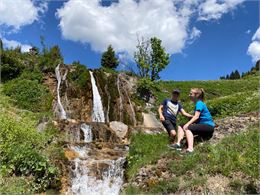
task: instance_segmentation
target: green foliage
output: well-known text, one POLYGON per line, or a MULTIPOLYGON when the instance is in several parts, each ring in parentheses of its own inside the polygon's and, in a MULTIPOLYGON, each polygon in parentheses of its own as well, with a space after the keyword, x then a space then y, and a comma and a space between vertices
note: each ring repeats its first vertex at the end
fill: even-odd
POLYGON ((157 86, 150 78, 144 77, 146 78, 142 78, 138 80, 137 87, 137 92, 139 97, 145 101, 148 101, 150 97, 151 97, 153 93, 151 92, 158 90, 157 86))
MULTIPOLYGON (((3 92, 7 95, 11 97, 20 108, 25 109, 36 112, 39 111, 47 111, 51 108, 52 98, 50 93, 48 89, 37 81, 35 80, 30 80, 22 79, 18 78, 10 81, 4 85, 4 87, 3 92)), ((25 74, 24 77, 29 76, 29 74, 25 74)))
POLYGON ((54 180, 57 174, 57 168, 52 165, 45 156, 42 155, 40 151, 44 148, 46 144, 49 140, 43 134, 39 133, 35 130, 34 125, 28 118, 20 118, 18 121, 11 116, 4 114, 0 114, 0 154, 0 172, 5 178, 14 174, 18 176, 33 176, 34 180, 30 183, 32 191, 42 191, 49 187, 54 180))
POLYGON ((20 76, 19 75, 19 79, 31 80, 32 81, 37 81, 38 83, 42 83, 43 81, 43 74, 39 71, 35 70, 35 71, 24 70, 20 76))
POLYGON ((139 70, 139 75, 142 77, 148 78, 148 77, 153 81, 160 79, 159 74, 169 63, 169 54, 166 53, 165 49, 161 44, 161 40, 153 36, 150 40, 146 40, 142 39, 142 40, 138 42, 137 49, 137 50, 134 55, 138 70, 139 70))
POLYGON ((1 81, 5 82, 12 79, 17 77, 20 75, 24 68, 24 66, 20 60, 19 59, 19 58, 21 54, 11 50, 6 50, 8 51, 3 51, 1 56, 1 81))
POLYGON ((259 156, 259 149, 258 144, 259 136, 257 126, 253 126, 255 127, 250 127, 250 131, 230 136, 225 138, 219 143, 216 146, 207 144, 202 145, 196 148, 196 152, 194 154, 183 157, 180 161, 172 161, 170 167, 173 172, 180 176, 192 170, 201 175, 207 174, 211 174, 213 175, 219 173, 225 176, 231 176, 235 172, 242 172, 246 175, 256 179, 260 176, 257 170, 257 165, 259 162, 258 154, 259 156))
POLYGON ((69 72, 68 75, 68 79, 75 83, 78 87, 82 89, 86 88, 88 81, 90 78, 89 72, 86 66, 82 64, 81 65, 79 61, 76 61, 71 64, 74 66, 75 70, 73 72, 69 72))
MULTIPOLYGON (((192 190, 199 186, 202 187, 206 184, 206 175, 210 175, 221 174, 227 177, 232 177, 233 173, 238 172, 243 174, 252 179, 248 184, 243 185, 244 192, 253 192, 254 190, 253 181, 259 178, 258 166, 259 162, 259 152, 258 141, 259 139, 258 124, 249 127, 248 131, 226 137, 217 144, 213 146, 206 142, 202 145, 197 145, 195 152, 190 155, 181 155, 177 151, 168 150, 165 146, 168 140, 167 136, 162 134, 156 135, 137 134, 133 136, 128 158, 129 163, 127 169, 127 174, 129 179, 133 177, 140 167, 158 160, 162 156, 172 159, 168 165, 170 171, 176 175, 176 179, 173 181, 162 181, 158 183, 151 188, 148 189, 148 193, 168 193, 176 192, 178 189, 178 182, 179 178, 185 176, 184 180, 181 188, 185 190, 192 190), (191 172, 195 174, 192 179, 188 177, 191 172)), ((126 191, 140 192, 145 189, 138 189, 131 187, 126 191)), ((236 183, 229 184, 238 188, 242 187, 236 183)))
POLYGON ((112 69, 116 69, 119 63, 117 58, 115 56, 115 52, 111 45, 109 45, 107 49, 107 51, 102 54, 101 62, 101 66, 104 67, 112 69))
POLYGON ((152 81, 159 79, 160 79, 159 75, 159 71, 160 72, 170 63, 169 58, 169 53, 168 55, 165 51, 165 47, 164 49, 161 44, 162 41, 159 39, 155 37, 154 37, 150 39, 151 43, 151 50, 152 48, 151 55, 151 77, 150 77, 152 81))
POLYGON ((207 105, 213 117, 222 117, 245 113, 252 111, 258 110, 259 108, 259 93, 252 91, 254 92, 248 92, 238 93, 220 98, 218 98, 211 100, 207 102, 207 105))
POLYGON ((130 177, 137 173, 138 169, 142 167, 144 165, 148 163, 151 163, 157 160, 161 155, 167 151, 167 148, 168 138, 166 134, 155 135, 151 135, 140 133, 136 134, 133 134, 131 138, 131 144, 129 150, 129 154, 127 158, 128 165, 127 166, 127 176, 130 177))
POLYGON ((140 41, 138 39, 137 50, 134 54, 135 62, 136 62, 139 73, 139 76, 143 78, 149 77, 150 65, 151 58, 150 55, 150 41, 148 40, 144 40, 144 38, 140 41))
POLYGON ((23 194, 34 194, 32 193, 34 192, 30 191, 30 184, 31 180, 25 177, 1 177, 0 175, 0 194, 5 195, 14 194, 18 195, 23 194))
POLYGON ((39 56, 39 69, 43 72, 54 72, 56 67, 59 63, 63 63, 63 58, 60 49, 58 45, 54 45, 54 46, 49 49, 48 49, 45 47, 43 51, 43 54, 39 56))

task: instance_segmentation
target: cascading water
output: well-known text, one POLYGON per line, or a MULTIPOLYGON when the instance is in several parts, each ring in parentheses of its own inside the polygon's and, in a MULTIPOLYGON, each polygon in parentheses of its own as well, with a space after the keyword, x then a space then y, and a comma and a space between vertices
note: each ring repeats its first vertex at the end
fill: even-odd
MULTIPOLYGON (((121 187, 123 183, 125 155, 127 149, 121 144, 120 146, 115 143, 109 142, 99 142, 102 147, 97 149, 97 145, 93 143, 95 138, 92 131, 94 131, 91 125, 83 124, 82 123, 79 128, 83 132, 85 145, 81 141, 80 144, 74 143, 68 148, 78 155, 77 157, 71 161, 73 165, 72 164, 71 171, 71 186, 68 190, 68 194, 87 195, 118 195, 120 191, 121 187)), ((93 106, 92 121, 96 123, 91 123, 92 125, 95 124, 99 125, 105 122, 104 112, 100 95, 92 72, 90 71, 93 94, 93 106)), ((80 133, 76 136, 79 142, 82 140, 80 133)), ((97 131, 100 133, 98 128, 97 131)))
POLYGON ((103 108, 100 94, 99 93, 98 88, 97 88, 95 79, 93 75, 93 72, 91 71, 89 71, 91 76, 92 89, 93 97, 93 106, 92 121, 95 122, 105 122, 105 120, 103 108))
MULTIPOLYGON (((57 86, 57 103, 59 114, 60 119, 67 119, 66 113, 61 102, 60 95, 60 87, 62 79, 60 72, 60 64, 58 64, 58 65, 55 69, 55 73, 57 81, 58 81, 57 86)), ((62 80, 65 80, 67 72, 63 77, 64 79, 62 80)))
POLYGON ((91 132, 91 127, 89 125, 83 124, 81 126, 81 130, 83 131, 84 135, 84 142, 88 143, 92 142, 93 138, 92 131, 91 132))

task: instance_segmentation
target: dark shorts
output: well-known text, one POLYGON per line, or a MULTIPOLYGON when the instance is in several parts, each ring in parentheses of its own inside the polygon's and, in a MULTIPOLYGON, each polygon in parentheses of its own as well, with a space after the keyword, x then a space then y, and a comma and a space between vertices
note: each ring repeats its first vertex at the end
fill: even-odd
POLYGON ((162 121, 163 126, 164 126, 170 136, 170 131, 172 130, 176 130, 176 123, 170 120, 169 120, 165 119, 167 120, 162 121))
POLYGON ((206 140, 206 139, 210 139, 213 135, 214 131, 214 127, 211 126, 206 124, 193 124, 188 127, 188 129, 194 134, 192 135, 197 135, 201 137, 206 140))

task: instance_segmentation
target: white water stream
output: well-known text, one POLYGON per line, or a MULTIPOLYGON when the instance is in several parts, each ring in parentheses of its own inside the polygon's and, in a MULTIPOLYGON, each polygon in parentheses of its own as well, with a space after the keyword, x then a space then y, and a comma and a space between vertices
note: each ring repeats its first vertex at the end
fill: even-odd
MULTIPOLYGON (((72 160, 73 164, 71 172, 71 186, 69 190, 68 189, 68 194, 83 195, 118 195, 120 191, 123 181, 124 172, 123 165, 125 161, 125 157, 119 156, 116 160, 107 158, 103 159, 95 159, 95 153, 93 157, 94 152, 91 148, 90 144, 93 140, 93 134, 90 125, 83 123, 80 127, 84 134, 84 141, 86 144, 78 146, 70 146, 70 149, 77 153, 78 157, 72 160), (105 169, 100 169, 100 167, 105 166, 105 169), (99 174, 95 174, 96 171, 99 174)), ((93 97, 93 101, 92 122, 105 122, 105 120, 101 97, 97 88, 95 79, 92 72, 90 70, 93 97)))
POLYGON ((93 75, 93 73, 92 71, 88 71, 90 72, 92 86, 93 100, 93 104, 92 121, 95 122, 105 122, 105 118, 102 104, 101 97, 99 93, 98 88, 97 88, 95 79, 93 75))
MULTIPOLYGON (((57 81, 58 81, 57 86, 57 98, 58 110, 60 119, 67 119, 67 116, 65 111, 61 102, 60 95, 60 87, 62 79, 60 71, 60 64, 58 64, 58 65, 55 69, 55 73, 57 81)), ((63 77, 63 80, 65 80, 67 73, 67 71, 63 77)))

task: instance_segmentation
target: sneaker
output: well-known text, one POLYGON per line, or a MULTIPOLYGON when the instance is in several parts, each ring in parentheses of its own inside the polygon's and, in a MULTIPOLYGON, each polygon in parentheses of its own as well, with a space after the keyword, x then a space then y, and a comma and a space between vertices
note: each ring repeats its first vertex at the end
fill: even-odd
POLYGON ((168 146, 169 148, 178 150, 182 150, 182 147, 178 144, 172 144, 168 146))
POLYGON ((187 149, 185 153, 187 154, 191 154, 195 151, 193 150, 189 150, 187 149))

